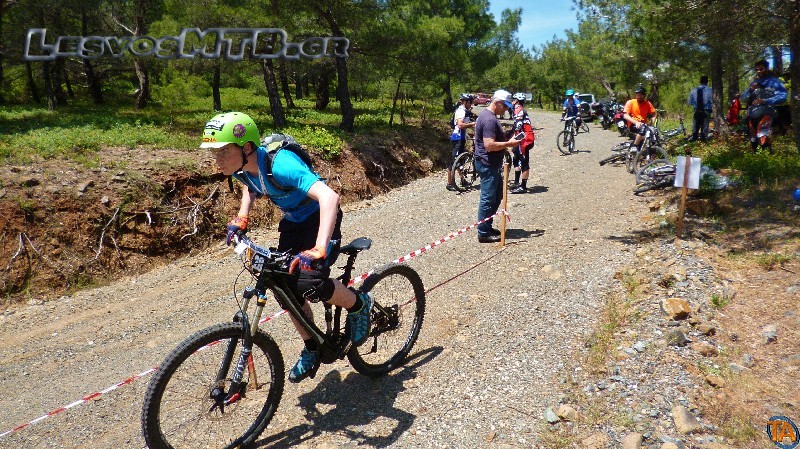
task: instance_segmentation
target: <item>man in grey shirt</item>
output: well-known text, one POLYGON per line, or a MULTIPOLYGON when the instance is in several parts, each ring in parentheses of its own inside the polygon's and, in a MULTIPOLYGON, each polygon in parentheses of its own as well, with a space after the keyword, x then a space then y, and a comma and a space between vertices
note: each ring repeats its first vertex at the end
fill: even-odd
MULTIPOLYGON (((497 117, 512 109, 510 92, 503 90, 498 90, 493 95, 491 103, 478 116, 475 127, 475 167, 480 177, 480 198, 478 208, 478 220, 481 221, 495 213, 502 200, 502 175, 503 153, 506 149, 518 146, 522 141, 516 139, 508 140, 502 127, 497 117)), ((500 232, 492 227, 492 219, 478 225, 478 242, 483 243, 500 242, 500 232)))

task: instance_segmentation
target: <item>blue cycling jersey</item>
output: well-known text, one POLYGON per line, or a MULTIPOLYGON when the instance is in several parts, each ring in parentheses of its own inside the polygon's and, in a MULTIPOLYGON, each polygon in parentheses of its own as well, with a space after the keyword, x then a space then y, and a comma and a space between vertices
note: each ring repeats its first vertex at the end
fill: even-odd
POLYGON ((257 148, 256 153, 258 161, 259 173, 255 174, 244 171, 239 171, 232 176, 249 187, 247 188, 258 197, 268 196, 273 203, 281 209, 286 219, 293 222, 302 222, 319 209, 319 203, 309 199, 307 194, 312 185, 320 179, 319 175, 313 172, 296 154, 287 150, 278 152, 273 161, 272 171, 274 180, 282 186, 292 188, 288 192, 279 190, 266 177, 266 154, 268 149, 262 146, 257 148))

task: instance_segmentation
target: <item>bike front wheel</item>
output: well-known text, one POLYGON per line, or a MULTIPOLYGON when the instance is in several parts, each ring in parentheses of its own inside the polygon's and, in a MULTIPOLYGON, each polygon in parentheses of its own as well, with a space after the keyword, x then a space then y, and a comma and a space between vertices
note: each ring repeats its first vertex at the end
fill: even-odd
POLYGON ((636 174, 646 165, 655 160, 662 159, 668 159, 668 155, 666 151, 659 146, 652 146, 644 148, 636 154, 633 164, 633 173, 636 174))
POLYGON ((568 155, 574 151, 574 137, 572 133, 566 130, 559 132, 557 139, 557 146, 563 155, 568 155))
POLYGON ((456 189, 461 192, 465 192, 472 188, 478 176, 477 172, 474 165, 474 158, 473 153, 465 152, 457 156, 451 168, 454 175, 454 180, 456 189))
POLYGON ((376 377, 384 375, 402 364, 417 340, 423 321, 425 309, 425 292, 422 281, 416 271, 405 265, 391 264, 377 270, 366 279, 361 290, 372 293, 375 303, 372 313, 370 334, 366 342, 358 347, 351 347, 347 355, 348 359, 355 370, 362 374, 372 377, 376 377))
POLYGON ((170 353, 151 380, 145 395, 141 419, 144 439, 150 449, 233 448, 252 444, 264 430, 278 407, 284 386, 284 363, 278 346, 269 335, 259 331, 254 337, 252 353, 247 361, 241 386, 233 390, 231 376, 242 349, 243 329, 241 323, 223 323, 199 331, 187 338, 170 353), (238 399, 230 400, 236 394, 238 399), (230 367, 223 371, 222 366, 230 367))

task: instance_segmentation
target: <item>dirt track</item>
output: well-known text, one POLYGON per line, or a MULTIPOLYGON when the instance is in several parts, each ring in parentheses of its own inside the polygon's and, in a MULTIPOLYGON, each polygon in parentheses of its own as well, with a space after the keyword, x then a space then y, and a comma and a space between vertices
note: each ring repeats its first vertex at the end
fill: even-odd
MULTIPOLYGON (((505 249, 477 243, 474 230, 410 262, 430 291, 425 324, 409 365, 378 381, 362 378, 344 362, 322 367, 315 379, 288 386, 275 419, 259 441, 262 447, 287 447, 300 444, 310 448, 364 446, 371 447, 537 447, 544 408, 557 402, 565 368, 573 366, 575 349, 595 323, 603 291, 617 267, 633 257, 630 237, 639 229, 645 201, 631 195, 632 177, 619 167, 599 167, 597 163, 620 138, 591 124, 591 133, 577 136, 578 154, 563 157, 554 145, 560 126, 557 115, 534 112, 537 140, 530 193, 508 197, 511 216, 505 249)), ((182 259, 145 275, 120 279, 107 286, 50 302, 19 307, 0 317, 0 434, 157 365, 178 342, 195 330, 230 318, 234 311, 231 293, 239 262, 222 244, 195 257, 182 259)), ((444 189, 444 173, 437 173, 375 200, 349 206, 344 223, 345 239, 367 234, 375 244, 358 262, 359 273, 394 259, 476 221, 478 191, 457 195, 444 189)), ((150 376, 144 377, 107 394, 1 438, 0 447, 31 448, 55 447, 142 448, 139 420, 142 397, 150 376)), ((294 363, 301 343, 285 318, 266 325, 280 345, 288 368, 294 363)), ((274 230, 252 233, 261 242, 275 238, 274 230)))

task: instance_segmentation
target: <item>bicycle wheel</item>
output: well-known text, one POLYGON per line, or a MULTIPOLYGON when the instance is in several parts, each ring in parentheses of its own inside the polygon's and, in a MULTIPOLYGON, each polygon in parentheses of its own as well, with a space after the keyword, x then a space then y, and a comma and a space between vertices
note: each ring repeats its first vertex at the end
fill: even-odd
POLYGON ((641 151, 637 152, 633 165, 633 173, 636 174, 642 167, 655 160, 660 159, 668 159, 668 155, 664 149, 658 146, 651 146, 642 149, 641 151))
POLYGON ((456 157, 456 158, 451 169, 453 171, 454 175, 455 186, 458 191, 463 192, 467 191, 472 188, 478 176, 474 166, 474 157, 472 153, 466 152, 456 157))
POLYGON ((222 381, 217 381, 217 374, 228 347, 235 349, 231 365, 235 366, 241 349, 242 325, 237 323, 223 323, 198 331, 179 344, 168 356, 152 378, 145 395, 141 419, 144 439, 150 449, 183 448, 231 448, 252 444, 264 430, 278 407, 284 386, 284 364, 279 348, 271 337, 260 331, 253 337, 253 350, 249 365, 255 370, 245 369, 243 380, 246 384, 238 400, 227 405, 221 404, 231 387, 232 366, 222 381))
POLYGON ((377 270, 366 279, 361 290, 371 292, 375 300, 375 306, 372 312, 372 323, 368 340, 360 347, 351 347, 347 355, 352 367, 360 373, 372 377, 381 376, 401 365, 417 340, 423 321, 425 309, 425 291, 419 275, 411 268, 405 265, 391 264, 377 270))
POLYGON ((557 137, 557 146, 561 153, 565 155, 569 155, 572 150, 570 149, 571 145, 574 149, 574 137, 570 131, 564 130, 559 133, 557 137))
POLYGON ((625 160, 626 154, 621 152, 612 155, 599 161, 599 165, 602 166, 609 163, 614 162, 621 161, 625 160))
POLYGON ((580 126, 581 131, 585 133, 589 133, 590 129, 587 123, 586 122, 582 122, 581 127, 580 126))
POLYGON ((674 182, 675 171, 674 166, 668 159, 657 159, 643 166, 636 175, 636 184, 633 190, 636 193, 641 193, 647 191, 672 185, 674 182))

